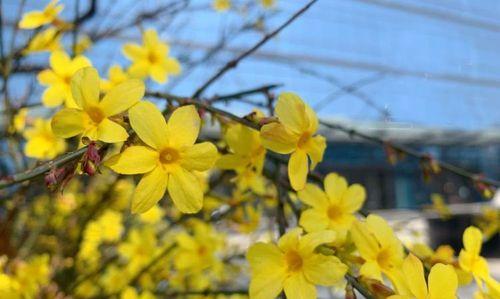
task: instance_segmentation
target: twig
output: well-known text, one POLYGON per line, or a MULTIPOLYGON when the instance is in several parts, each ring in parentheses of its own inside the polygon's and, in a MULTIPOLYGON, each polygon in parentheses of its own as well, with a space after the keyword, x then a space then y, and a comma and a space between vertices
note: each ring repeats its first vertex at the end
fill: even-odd
MULTIPOLYGON (((344 126, 339 124, 335 124, 330 122, 320 121, 320 124, 330 129, 341 131, 351 136, 355 136, 383 146, 388 145, 395 149, 408 155, 420 159, 429 159, 429 154, 419 152, 409 147, 400 144, 396 144, 388 141, 381 138, 366 134, 358 131, 352 128, 348 128, 344 126)), ((479 182, 498 187, 500 187, 500 182, 496 180, 489 178, 482 177, 467 170, 458 166, 445 162, 433 159, 440 167, 458 175, 469 179, 475 182, 479 182)))
POLYGON ((192 96, 192 98, 196 98, 200 96, 205 90, 219 78, 231 69, 237 67, 238 63, 257 50, 269 40, 276 35, 290 24, 312 6, 317 0, 312 0, 288 19, 288 20, 276 29, 270 33, 266 34, 261 40, 252 47, 244 52, 234 59, 230 61, 199 88, 196 91, 192 96))

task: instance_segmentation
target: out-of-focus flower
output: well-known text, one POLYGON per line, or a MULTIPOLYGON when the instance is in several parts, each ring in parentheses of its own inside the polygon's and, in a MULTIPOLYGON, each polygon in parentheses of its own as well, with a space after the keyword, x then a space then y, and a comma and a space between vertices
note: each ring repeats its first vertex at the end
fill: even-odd
POLYGON ((215 10, 218 12, 224 12, 230 9, 231 7, 231 0, 213 0, 212 5, 214 10, 215 10))
POLYGON ((439 194, 435 193, 431 195, 432 207, 432 209, 437 212, 441 219, 446 220, 450 218, 451 216, 451 212, 445 201, 443 197, 439 194))
POLYGON ((29 157, 44 160, 53 158, 66 150, 66 143, 64 139, 57 137, 53 132, 51 126, 51 121, 39 118, 34 121, 34 126, 25 130, 24 136, 27 141, 24 148, 25 154, 29 157))
POLYGON ((114 87, 124 82, 130 78, 130 76, 123 70, 121 66, 117 65, 114 65, 109 68, 108 73, 108 79, 101 79, 101 89, 106 92, 110 90, 114 87))
POLYGON ((315 135, 318 128, 318 120, 314 111, 306 104, 302 100, 298 95, 288 92, 283 92, 279 96, 275 111, 280 122, 272 122, 261 127, 261 136, 263 145, 267 148, 275 152, 282 154, 291 154, 288 166, 288 175, 292 186, 294 190, 302 190, 305 186, 309 169, 313 170, 318 163, 322 161, 324 151, 326 147, 326 141, 324 137, 319 135, 315 135), (312 164, 309 167, 309 158, 312 164))
POLYGON ((131 146, 127 148, 120 154, 107 161, 106 165, 116 172, 123 174, 145 174, 135 189, 131 210, 135 213, 142 213, 147 211, 159 201, 167 190, 176 207, 183 213, 196 213, 203 207, 203 193, 200 182, 194 171, 204 171, 210 169, 215 163, 218 155, 216 147, 210 142, 195 143, 200 130, 201 120, 194 106, 190 105, 177 108, 172 114, 167 124, 163 115, 153 103, 144 101, 131 108, 129 112, 129 117, 132 128, 147 146, 131 146))
POLYGON ((32 11, 24 14, 18 26, 23 29, 34 29, 47 24, 54 22, 57 18, 60 12, 63 10, 64 6, 63 4, 58 4, 59 0, 52 0, 44 9, 43 11, 32 11))
POLYGON ((22 108, 18 110, 13 119, 13 131, 18 132, 22 132, 24 129, 26 125, 26 121, 28 113, 28 109, 26 108, 22 108))
POLYGON ((112 89, 100 101, 99 86, 99 76, 96 69, 89 67, 80 70, 71 78, 71 87, 73 95, 77 108, 65 108, 56 113, 52 120, 52 129, 56 135, 65 138, 69 138, 80 134, 93 140, 98 140, 109 143, 113 143, 125 141, 128 137, 127 131, 121 125, 110 119, 113 117, 124 112, 129 108, 141 100, 144 94, 144 84, 141 80, 132 79, 128 80, 112 89))
POLYGON ((132 76, 136 76, 142 78, 149 76, 155 81, 159 83, 165 83, 170 75, 176 75, 180 73, 181 67, 177 59, 168 56, 169 52, 169 46, 165 43, 159 40, 157 32, 153 29, 147 29, 143 35, 143 45, 127 43, 123 48, 124 55, 132 61, 129 71, 132 76))
POLYGON ((275 6, 276 4, 276 0, 261 0, 261 5, 265 8, 271 8, 275 6))
POLYGON ((51 69, 44 70, 38 74, 38 81, 42 84, 49 87, 43 92, 42 99, 42 103, 48 107, 55 107, 65 103, 67 107, 74 108, 77 106, 73 98, 70 85, 72 76, 80 69, 91 66, 91 62, 84 56, 77 56, 72 59, 63 51, 54 51, 50 57, 50 65, 51 69))
POLYGON ((74 49, 75 53, 75 55, 80 55, 82 54, 89 49, 92 45, 92 41, 88 35, 83 35, 79 37, 78 38, 78 39, 74 49))
POLYGON ((36 34, 30 42, 27 48, 23 52, 24 56, 31 53, 48 51, 49 52, 59 51, 63 50, 63 47, 61 41, 62 36, 55 27, 51 27, 47 29, 40 32, 36 34))

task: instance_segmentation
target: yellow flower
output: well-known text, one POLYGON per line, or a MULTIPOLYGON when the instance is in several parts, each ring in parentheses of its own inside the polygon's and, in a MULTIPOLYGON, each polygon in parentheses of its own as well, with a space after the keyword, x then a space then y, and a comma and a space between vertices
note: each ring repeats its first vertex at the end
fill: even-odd
POLYGON ((152 29, 147 29, 143 35, 143 45, 133 44, 126 44, 123 48, 124 55, 129 59, 132 60, 132 64, 129 70, 130 74, 142 78, 149 76, 155 81, 159 83, 165 83, 167 80, 169 75, 176 75, 180 73, 181 69, 179 62, 174 58, 168 56, 169 52, 169 46, 165 43, 160 41, 156 31, 152 29))
POLYGON ((43 255, 33 256, 29 261, 25 262, 21 262, 17 267, 15 271, 15 278, 21 287, 19 291, 23 295, 22 298, 34 298, 39 292, 40 288, 48 284, 50 276, 49 255, 45 254, 43 255))
POLYGON ((53 132, 51 128, 51 121, 39 118, 34 121, 34 127, 25 130, 24 136, 27 141, 24 148, 25 155, 29 157, 43 160, 52 159, 66 150, 66 142, 62 139, 57 137, 53 132))
POLYGON ((461 268, 467 272, 472 273, 478 283, 482 280, 489 276, 489 270, 487 262, 480 254, 482 245, 483 237, 481 232, 477 227, 469 226, 464 232, 463 237, 463 241, 464 249, 462 249, 459 255, 459 263, 461 268))
POLYGON ((433 210, 437 212, 440 217, 444 220, 449 219, 451 216, 451 212, 445 201, 443 197, 439 194, 435 193, 431 195, 431 200, 433 204, 432 206, 433 210))
POLYGON ((84 35, 79 37, 77 42, 75 46, 75 51, 76 55, 80 55, 90 48, 92 45, 92 41, 88 35, 84 35))
POLYGON ((63 4, 58 4, 59 0, 52 0, 44 9, 43 11, 32 11, 24 14, 18 26, 23 29, 34 29, 39 27, 53 22, 57 19, 58 15, 62 10, 64 6, 63 4))
POLYGON ((63 51, 54 51, 50 57, 50 63, 51 69, 44 70, 38 74, 38 80, 42 85, 49 86, 44 92, 42 96, 42 101, 45 106, 50 107, 60 106, 65 101, 66 106, 72 108, 76 107, 75 101, 72 96, 70 83, 73 75, 82 68, 91 66, 91 62, 84 56, 78 56, 72 59, 63 51))
POLYGON ((127 286, 120 296, 120 299, 154 299, 156 298, 153 294, 148 291, 145 291, 140 294, 142 295, 138 295, 137 291, 133 287, 127 286))
POLYGON ((275 6, 275 4, 276 0, 261 0, 261 5, 265 8, 270 8, 274 6, 275 6))
POLYGON ((317 164, 323 159, 323 154, 326 147, 326 139, 322 136, 314 136, 318 128, 318 120, 313 110, 306 104, 302 100, 299 96, 293 93, 285 92, 279 96, 275 111, 279 121, 264 125, 261 129, 261 136, 263 145, 267 148, 275 152, 282 154, 291 154, 290 160, 288 164, 288 174, 292 187, 296 190, 302 190, 305 186, 309 166, 308 159, 308 155, 311 161, 310 169, 313 170, 317 164))
POLYGON ((217 162, 217 166, 223 169, 232 169, 237 170, 243 168, 251 168, 260 173, 263 167, 266 151, 262 144, 259 136, 259 132, 246 126, 240 124, 230 125, 224 136, 227 144, 232 152, 222 156, 217 162))
POLYGON ((316 299, 316 290, 315 285, 332 286, 342 279, 348 269, 336 256, 326 256, 315 252, 315 248, 322 244, 331 242, 335 237, 335 232, 331 231, 314 232, 301 237, 301 229, 295 228, 281 237, 277 245, 268 243, 256 243, 249 248, 247 256, 250 265, 251 279, 249 293, 251 299, 275 299, 283 289, 288 299, 298 299, 303 298, 316 299))
POLYGON ((156 224, 160 222, 163 218, 164 214, 165 214, 162 208, 157 205, 154 205, 151 209, 146 212, 139 215, 139 218, 141 222, 149 224, 156 224))
POLYGON ((382 280, 382 273, 388 276, 393 283, 397 284, 395 276, 404 259, 404 253, 402 245, 395 235, 392 229, 384 219, 380 216, 371 214, 367 217, 365 222, 355 221, 351 228, 351 235, 356 247, 364 261, 360 270, 360 274, 370 278, 382 280))
POLYGON ((231 0, 214 0, 212 4, 214 10, 215 10, 218 12, 222 12, 226 11, 231 8, 231 0))
POLYGON ((101 89, 104 91, 108 91, 112 89, 114 87, 124 82, 129 79, 129 75, 118 65, 114 65, 109 68, 108 73, 108 79, 102 79, 101 82, 101 89))
POLYGON ((177 246, 173 258, 175 267, 179 270, 184 271, 199 271, 212 266, 216 263, 216 251, 223 246, 223 237, 220 235, 209 225, 200 221, 194 221, 193 235, 190 235, 185 232, 181 232, 176 236, 177 246))
POLYGON ((59 34, 56 28, 51 27, 47 29, 36 34, 34 38, 30 42, 27 48, 23 52, 24 55, 35 52, 39 52, 48 51, 50 52, 63 50, 63 47, 61 43, 62 34, 59 34))
POLYGON ((433 266, 430 271, 428 278, 428 285, 426 282, 422 263, 418 258, 411 254, 409 254, 402 266, 402 270, 411 295, 394 295, 389 297, 389 299, 455 299, 458 285, 457 277, 452 266, 439 263, 433 266))
POLYGON ((133 105, 140 101, 144 94, 144 84, 142 81, 133 79, 126 81, 109 91, 101 101, 99 98, 99 76, 96 69, 88 67, 77 72, 71 79, 71 90, 76 103, 77 108, 65 108, 56 113, 52 120, 52 129, 56 135, 65 138, 73 137, 80 134, 93 140, 98 140, 109 143, 114 143, 124 141, 128 138, 128 133, 122 126, 110 119, 113 117, 124 112, 133 105))
POLYGON ((127 266, 126 266, 130 273, 135 273, 152 260, 158 250, 157 238, 154 229, 150 226, 146 226, 140 229, 133 229, 130 233, 126 241, 118 245, 118 251, 122 257, 124 257, 127 261, 127 266))
POLYGON ((355 219, 353 214, 361 208, 366 198, 366 193, 364 188, 358 184, 354 184, 349 187, 346 179, 335 173, 329 173, 324 180, 325 192, 317 186, 313 184, 306 184, 305 188, 298 192, 298 198, 302 201, 313 208, 305 210, 301 215, 300 224, 304 228, 309 232, 327 229, 336 230, 348 230, 355 219))
POLYGON ((26 120, 28 113, 28 109, 26 108, 21 108, 16 114, 13 119, 13 130, 16 132, 22 132, 24 129, 26 124, 26 120))
POLYGON ((199 133, 201 120, 194 106, 190 105, 177 108, 172 114, 167 124, 164 117, 155 105, 150 102, 141 102, 129 110, 129 117, 131 126, 146 146, 130 146, 119 155, 114 157, 108 161, 107 165, 117 173, 126 174, 145 174, 135 190, 132 202, 132 213, 142 213, 147 211, 159 201, 167 190, 176 207, 183 213, 197 213, 203 206, 203 193, 201 184, 194 171, 204 171, 210 169, 216 161, 218 153, 216 148, 211 142, 195 143, 199 133))

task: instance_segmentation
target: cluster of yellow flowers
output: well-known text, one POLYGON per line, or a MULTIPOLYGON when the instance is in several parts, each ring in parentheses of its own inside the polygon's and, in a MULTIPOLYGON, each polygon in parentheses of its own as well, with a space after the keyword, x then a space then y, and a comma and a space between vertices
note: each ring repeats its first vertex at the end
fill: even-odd
MULTIPOLYGON (((273 114, 266 117, 262 111, 255 111, 244 119, 254 127, 212 116, 220 124, 222 140, 201 142, 200 133, 204 123, 205 110, 196 108, 196 99, 184 100, 161 111, 155 102, 144 99, 149 78, 161 84, 181 71, 180 63, 169 55, 169 46, 160 40, 155 29, 144 30, 141 44, 125 44, 123 54, 132 62, 127 69, 115 64, 108 70, 108 79, 102 79, 90 60, 82 54, 91 44, 83 37, 73 56, 66 54, 60 38, 72 26, 57 17, 64 7, 54 0, 44 10, 27 13, 18 25, 23 29, 45 28, 33 38, 24 55, 50 50, 49 68, 37 74, 39 83, 47 87, 41 98, 43 105, 57 110, 50 119, 36 118, 32 120, 26 109, 20 109, 13 120, 12 129, 26 137, 25 156, 42 160, 52 159, 70 148, 76 149, 88 145, 84 158, 69 169, 57 168, 51 171, 52 179, 65 187, 65 193, 51 196, 30 194, 31 208, 21 213, 19 222, 27 225, 11 224, 23 241, 7 245, 20 247, 19 256, 0 260, 0 298, 58 298, 69 294, 88 299, 100 295, 116 298, 156 298, 156 294, 193 293, 199 298, 241 298, 240 294, 209 296, 212 291, 241 283, 241 274, 248 270, 250 277, 248 294, 251 299, 272 299, 283 293, 290 299, 317 299, 317 286, 339 288, 352 283, 351 278, 379 298, 455 299, 458 287, 474 280, 478 288, 476 299, 500 299, 500 285, 491 275, 481 251, 483 232, 472 225, 463 233, 463 248, 456 258, 451 247, 440 247, 435 251, 421 244, 411 245, 411 252, 405 248, 387 221, 375 214, 359 215, 367 196, 365 188, 359 184, 351 184, 338 173, 328 173, 320 186, 307 180, 323 158, 327 145, 326 139, 318 133, 319 121, 315 112, 294 92, 282 92, 277 98, 273 114), (281 161, 284 155, 288 156, 287 181, 266 179, 266 156, 281 161), (279 218, 278 212, 286 219, 297 218, 297 227, 288 228, 277 219, 282 233, 276 242, 272 230, 267 237, 261 233, 264 219, 279 218), (91 162, 99 165, 99 173, 89 172, 78 165, 91 162), (81 182, 70 178, 85 172, 90 175, 81 182), (248 265, 231 261, 246 254, 248 265), (290 194, 282 194, 279 183, 290 187, 290 194), (25 259, 26 252, 34 248, 38 254, 25 259), (226 215, 220 232, 216 223, 226 215), (244 241, 231 239, 235 236, 245 236, 244 241), (291 201, 283 207, 282 196, 291 201), (161 201, 167 194, 172 203, 161 201), (229 181, 221 174, 233 175, 229 181), (227 188, 216 188, 220 182, 227 188)), ((451 217, 440 196, 434 196, 434 206, 444 216, 451 217)), ((230 9, 230 1, 216 1, 212 4, 217 11, 230 9)), ((263 7, 275 6, 274 1, 262 0, 263 7)))
MULTIPOLYGON (((227 11, 232 7, 232 3, 231 0, 213 0, 212 5, 213 9, 218 12, 223 12, 227 11)), ((276 0, 261 0, 259 1, 263 8, 269 9, 275 6, 276 4, 276 0)))

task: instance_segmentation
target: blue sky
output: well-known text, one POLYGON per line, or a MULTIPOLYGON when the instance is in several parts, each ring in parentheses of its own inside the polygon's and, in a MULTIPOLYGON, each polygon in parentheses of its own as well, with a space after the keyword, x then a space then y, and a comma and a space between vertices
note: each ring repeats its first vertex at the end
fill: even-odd
MULTIPOLYGON (((380 111, 386 111, 392 121, 409 125, 470 130, 481 130, 500 126, 498 114, 500 106, 500 26, 500 2, 492 0, 447 1, 437 0, 320 0, 311 9, 253 56, 241 63, 237 69, 228 73, 207 91, 206 95, 230 92, 269 83, 283 83, 283 89, 297 92, 313 106, 322 101, 329 102, 318 111, 321 116, 344 118, 360 121, 389 121, 380 111), (359 80, 371 80, 357 91, 357 95, 338 92, 338 84, 348 85, 359 80)), ((162 37, 170 42, 172 55, 180 57, 199 57, 208 48, 217 43, 221 31, 230 32, 263 10, 257 7, 246 14, 236 11, 219 14, 208 8, 182 14, 172 21, 172 25, 162 32, 162 37)), ((156 89, 165 89, 184 95, 190 94, 228 60, 260 39, 257 33, 246 33, 229 42, 227 48, 203 67, 197 68, 180 82, 175 81, 167 86, 152 86, 156 89)), ((121 55, 120 46, 126 39, 139 39, 139 28, 131 28, 122 34, 120 39, 98 44, 87 54, 103 72, 112 61, 126 66, 127 62, 121 55)), ((106 8, 114 17, 105 21, 106 26, 123 22, 142 9, 152 8, 163 1, 142 1, 130 9, 131 0, 118 1, 110 8, 108 1, 100 1, 100 13, 106 8)), ((266 24, 267 29, 275 28, 307 2, 278 0, 276 10, 264 12, 272 16, 266 24)), ((239 113, 249 112, 249 106, 233 105, 228 108, 239 113)), ((190 7, 208 6, 212 1, 191 1, 190 7)), ((144 27, 162 27, 166 20, 152 23, 144 23, 144 27)), ((65 14, 71 17, 73 1, 65 1, 67 8, 65 14)), ((90 21, 85 28, 91 31, 96 24, 90 21)), ((233 1, 238 8, 249 1, 233 1)), ((44 5, 36 1, 28 1, 33 6, 44 5)), ((15 5, 16 1, 7 1, 7 5, 15 5)))

